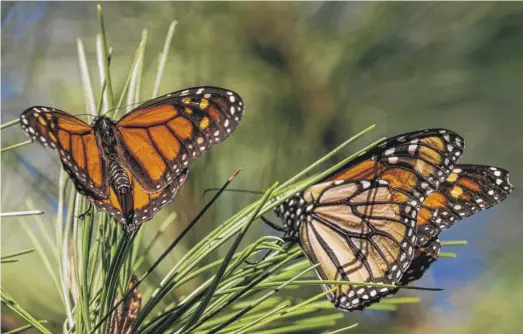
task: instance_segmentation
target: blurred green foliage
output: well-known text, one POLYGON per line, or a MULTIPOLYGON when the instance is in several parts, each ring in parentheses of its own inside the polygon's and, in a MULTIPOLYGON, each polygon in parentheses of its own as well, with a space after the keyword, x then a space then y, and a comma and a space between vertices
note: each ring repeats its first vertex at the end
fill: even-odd
MULTIPOLYGON (((347 323, 361 323, 351 332, 425 333, 520 333, 523 317, 521 253, 523 249, 522 196, 523 130, 523 3, 462 3, 258 2, 150 2, 104 3, 107 36, 112 52, 111 71, 114 87, 122 87, 143 29, 147 29, 149 37, 145 59, 155 59, 161 50, 169 22, 178 20, 160 94, 196 85, 212 85, 231 88, 244 98, 247 114, 235 134, 200 158, 192 167, 189 179, 170 208, 165 208, 149 225, 143 241, 151 240, 156 226, 174 209, 180 215, 167 234, 173 237, 204 204, 203 189, 220 185, 238 167, 244 168, 234 187, 262 190, 277 180, 285 180, 368 124, 378 123, 377 129, 356 144, 360 147, 383 135, 390 135, 422 128, 445 127, 461 133, 467 141, 463 162, 498 165, 509 170, 516 190, 505 203, 458 224, 443 235, 443 239, 469 239, 468 251, 454 260, 440 260, 428 275, 446 269, 423 282, 452 290, 443 299, 434 294, 420 293, 422 305, 408 305, 391 314, 351 313, 347 323)), ((76 37, 83 39, 93 82, 97 82, 95 36, 98 31, 95 3, 40 3, 2 2, 2 123, 14 119, 29 105, 49 105, 77 114, 86 112, 76 55, 76 37)), ((59 162, 53 153, 33 144, 2 155, 2 212, 28 209, 27 198, 46 213, 55 211, 59 162)), ((19 303, 39 319, 47 319, 59 327, 63 320, 62 307, 51 280, 36 254, 27 254, 20 263, 2 265, 2 284, 19 303)), ((174 253, 156 276, 161 278, 178 258, 210 228, 254 199, 249 195, 226 194, 191 234, 188 242, 174 253)), ((2 254, 32 247, 16 220, 2 222, 2 254)), ((145 62, 142 97, 151 97, 157 63, 152 61, 145 62)), ((2 132, 2 147, 26 140, 20 129, 14 127, 2 132)), ((159 240, 150 251, 151 259, 158 255, 170 240, 159 240)), ((258 224, 251 229, 251 239, 270 231, 258 224)), ((26 219, 34 227, 34 219, 26 219)))

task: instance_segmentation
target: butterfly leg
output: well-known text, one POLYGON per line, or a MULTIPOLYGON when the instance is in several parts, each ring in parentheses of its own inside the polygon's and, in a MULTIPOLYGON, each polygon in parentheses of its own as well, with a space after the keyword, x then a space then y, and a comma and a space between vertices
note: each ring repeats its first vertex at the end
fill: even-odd
POLYGON ((89 203, 89 206, 86 211, 78 216, 77 218, 81 220, 82 221, 84 220, 86 216, 91 215, 92 203, 89 203))
POLYGON ((261 216, 260 219, 266 224, 277 231, 281 232, 285 232, 284 228, 281 227, 273 223, 265 218, 266 217, 261 216))
MULTIPOLYGON (((263 216, 259 217, 265 224, 279 232, 285 233, 285 230, 281 227, 273 223, 267 219, 263 216)), ((244 262, 250 265, 256 265, 265 260, 272 252, 272 250, 269 250, 260 260, 253 262, 246 260, 244 262)), ((286 242, 294 241, 294 238, 292 238, 284 236, 282 239, 286 242)), ((289 249, 288 248, 284 250, 286 251, 285 252, 289 249)))

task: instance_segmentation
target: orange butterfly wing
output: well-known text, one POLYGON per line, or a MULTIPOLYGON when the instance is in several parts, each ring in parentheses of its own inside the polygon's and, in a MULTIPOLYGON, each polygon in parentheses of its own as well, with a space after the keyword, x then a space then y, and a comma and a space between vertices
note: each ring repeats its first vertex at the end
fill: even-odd
POLYGON ((510 183, 508 171, 498 167, 475 165, 460 164, 455 166, 454 170, 440 186, 438 190, 427 197, 423 203, 417 218, 418 234, 418 246, 416 250, 416 256, 406 274, 402 277, 401 284, 405 285, 422 277, 431 264, 439 258, 440 242, 436 239, 441 231, 450 227, 457 221, 470 216, 479 211, 489 208, 505 199, 514 188, 510 183))
POLYGON ((453 171, 435 192, 430 195, 424 200, 417 219, 419 239, 418 243, 421 247, 438 235, 442 230, 447 229, 456 222, 477 212, 488 208, 504 200, 514 188, 510 183, 508 171, 501 168, 489 166, 460 164, 455 166, 453 171))
POLYGON ((21 114, 20 119, 22 128, 27 135, 47 147, 54 149, 59 155, 65 169, 71 177, 80 193, 98 198, 106 198, 108 194, 107 169, 100 153, 92 127, 88 125, 78 118, 63 111, 48 107, 35 106, 26 110, 21 114))
POLYGON ((208 87, 198 87, 172 93, 143 104, 123 117, 117 124, 124 150, 124 159, 134 177, 147 192, 156 192, 167 187, 197 156, 225 138, 235 129, 243 114, 243 102, 237 94, 220 88, 208 87))

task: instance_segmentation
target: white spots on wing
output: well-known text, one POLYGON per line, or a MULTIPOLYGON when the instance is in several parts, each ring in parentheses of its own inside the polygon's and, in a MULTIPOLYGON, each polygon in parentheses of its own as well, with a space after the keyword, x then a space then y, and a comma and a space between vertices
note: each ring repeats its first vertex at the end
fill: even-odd
POLYGON ((391 148, 387 150, 386 149, 385 154, 387 156, 391 155, 395 152, 395 148, 391 148))
POLYGON ((190 90, 185 90, 181 92, 181 93, 179 94, 183 96, 188 94, 190 90))
POLYGON ((501 172, 499 170, 495 170, 497 171, 494 171, 494 175, 498 177, 501 176, 501 172))
POLYGON ((398 161, 398 157, 389 157, 388 160, 388 162, 392 164, 396 164, 398 161))
POLYGON ((496 179, 495 183, 497 184, 495 185, 500 185, 503 181, 500 179, 496 179))
POLYGON ((31 127, 28 128, 28 129, 31 134, 34 135, 36 134, 35 130, 31 127))
POLYGON ((232 107, 231 105, 230 110, 231 115, 234 115, 235 113, 235 109, 233 105, 232 107))
POLYGON ((26 125, 28 125, 29 122, 28 121, 25 117, 23 118, 22 119, 22 123, 26 125))
POLYGON ((229 125, 229 121, 227 118, 224 123, 224 126, 227 128, 229 125))
POLYGON ((235 98, 232 94, 229 98, 230 102, 233 103, 235 102, 235 98))
POLYGON ((448 146, 447 144, 447 149, 450 153, 451 152, 455 149, 454 148, 453 146, 449 144, 448 146))
POLYGON ((415 155, 417 147, 417 145, 409 145, 408 150, 409 154, 414 155, 415 155))
POLYGON ((495 167, 489 167, 490 170, 496 171, 498 169, 495 167))
POLYGON ((361 181, 361 186, 362 184, 363 189, 366 189, 370 187, 370 182, 368 181, 361 181))
POLYGON ((197 90, 196 94, 201 94, 204 90, 204 88, 201 88, 197 90))
POLYGON ((230 96, 234 95, 233 94, 231 91, 227 91, 226 94, 230 96))
POLYGON ((214 136, 217 137, 220 135, 220 131, 218 130, 217 129, 214 133, 214 136))

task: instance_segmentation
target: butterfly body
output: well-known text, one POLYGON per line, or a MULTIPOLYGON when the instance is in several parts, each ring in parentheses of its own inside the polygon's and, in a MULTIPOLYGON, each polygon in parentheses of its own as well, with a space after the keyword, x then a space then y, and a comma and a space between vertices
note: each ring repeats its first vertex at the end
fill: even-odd
POLYGON ((243 114, 243 101, 236 93, 216 87, 196 87, 164 95, 140 105, 117 121, 104 116, 95 118, 91 126, 69 113, 54 108, 39 106, 31 107, 20 115, 21 127, 29 137, 56 151, 78 192, 83 195, 100 210, 106 211, 129 231, 134 230, 154 215, 159 209, 172 201, 177 191, 187 178, 188 166, 196 157, 227 137, 237 126, 243 114))

